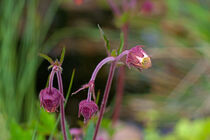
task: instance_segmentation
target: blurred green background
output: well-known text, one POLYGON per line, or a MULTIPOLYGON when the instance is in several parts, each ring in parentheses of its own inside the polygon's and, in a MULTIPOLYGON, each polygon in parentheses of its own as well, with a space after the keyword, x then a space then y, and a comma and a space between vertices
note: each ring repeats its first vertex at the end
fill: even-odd
MULTIPOLYGON (((0 0, 0 125, 0 140, 10 140, 47 139, 53 130, 57 114, 49 114, 39 108, 39 102, 38 98, 39 92, 45 86, 49 72, 46 68, 50 65, 38 56, 39 52, 45 53, 55 59, 59 57, 62 48, 65 44, 67 51, 63 66, 63 70, 64 92, 67 92, 73 69, 76 68, 72 90, 76 90, 88 81, 95 67, 106 55, 104 45, 97 26, 98 23, 102 27, 106 35, 110 40, 112 48, 117 48, 120 43, 120 29, 125 20, 129 22, 128 43, 128 47, 130 48, 136 45, 144 45, 144 48, 151 57, 153 66, 150 69, 140 72, 134 69, 126 69, 126 78, 125 93, 123 99, 123 104, 120 113, 120 120, 124 123, 124 127, 131 126, 135 128, 140 137, 134 137, 129 140, 139 139, 152 140, 210 140, 210 67, 209 63, 210 55, 210 0, 151 0, 153 7, 149 13, 142 13, 141 7, 145 0, 137 0, 137 4, 128 12, 125 12, 122 17, 115 17, 106 0, 85 0, 81 5, 77 5, 71 0, 0 0)), ((79 100, 86 98, 86 90, 84 92, 71 97, 67 104, 66 111, 66 117, 70 128, 76 127, 80 127, 82 118, 77 118, 79 100)), ((102 94, 108 73, 108 67, 104 67, 100 72, 96 80, 96 91, 100 90, 102 94)), ((116 83, 113 84, 106 115, 108 119, 112 114, 115 95, 115 88, 116 83)), ((110 118, 101 123, 103 128, 116 139, 111 132, 110 118)), ((63 139, 58 127, 55 131, 54 139, 63 139)), ((122 4, 122 0, 115 0, 119 8, 122 4)), ((103 96, 101 94, 99 102, 103 96)), ((119 133, 123 131, 119 128, 119 133)))

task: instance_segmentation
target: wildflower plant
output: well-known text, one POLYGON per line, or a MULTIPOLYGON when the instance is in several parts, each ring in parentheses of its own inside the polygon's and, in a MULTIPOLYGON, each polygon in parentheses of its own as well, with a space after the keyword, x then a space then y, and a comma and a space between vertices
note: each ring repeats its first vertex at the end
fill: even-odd
POLYGON ((107 52, 108 56, 105 58, 100 62, 98 64, 93 72, 89 82, 72 94, 73 95, 84 89, 88 88, 88 94, 87 99, 80 102, 79 107, 79 117, 81 113, 82 114, 84 118, 85 123, 97 112, 98 108, 95 102, 93 101, 92 100, 92 96, 95 101, 95 89, 94 91, 96 77, 99 71, 105 64, 110 63, 112 63, 111 64, 107 81, 105 89, 104 94, 99 113, 99 117, 96 126, 94 134, 93 140, 96 140, 96 138, 103 116, 109 95, 110 90, 115 70, 118 63, 119 62, 124 62, 128 67, 133 66, 138 69, 141 70, 151 67, 151 62, 150 58, 147 54, 142 48, 143 46, 138 45, 134 47, 129 50, 126 50, 122 51, 123 45, 123 41, 122 39, 121 44, 118 50, 119 51, 113 50, 111 52, 109 41, 102 30, 99 25, 99 28, 104 39, 107 52), (121 59, 123 58, 126 57, 126 62, 121 59))
POLYGON ((64 140, 67 140, 67 136, 65 123, 65 119, 64 102, 65 100, 63 96, 63 86, 61 72, 62 74, 62 66, 61 68, 64 59, 65 51, 65 47, 62 51, 61 58, 60 56, 60 61, 56 60, 57 61, 53 61, 51 58, 44 54, 40 54, 40 56, 41 56, 50 62, 51 65, 49 67, 51 70, 48 87, 40 91, 40 96, 39 94, 40 102, 40 106, 45 108, 44 109, 48 112, 52 112, 59 111, 56 109, 60 106, 61 124, 63 135, 64 140), (54 88, 53 85, 54 75, 56 74, 58 82, 58 89, 54 88))
MULTIPOLYGON (((142 4, 142 2, 135 0, 123 0, 122 3, 116 4, 114 0, 107 0, 107 2, 112 10, 113 13, 115 17, 116 21, 115 20, 116 26, 120 28, 122 33, 121 38, 121 42, 123 39, 121 51, 127 49, 128 43, 128 33, 130 25, 131 22, 132 24, 132 19, 136 16, 140 14, 143 15, 150 15, 153 9, 153 3, 149 0, 144 0, 142 4), (141 3, 141 7, 140 8, 140 3, 141 3)), ((126 76, 125 70, 125 66, 119 68, 118 73, 116 91, 116 100, 114 110, 112 117, 112 121, 113 127, 117 121, 119 117, 120 108, 123 96, 124 91, 125 79, 125 74, 126 76)), ((128 65, 129 66, 130 66, 129 62, 128 65)), ((144 62, 146 60, 145 58, 144 62)), ((150 59, 147 60, 150 61, 150 59)), ((147 65, 148 67, 150 66, 148 65, 147 65)))

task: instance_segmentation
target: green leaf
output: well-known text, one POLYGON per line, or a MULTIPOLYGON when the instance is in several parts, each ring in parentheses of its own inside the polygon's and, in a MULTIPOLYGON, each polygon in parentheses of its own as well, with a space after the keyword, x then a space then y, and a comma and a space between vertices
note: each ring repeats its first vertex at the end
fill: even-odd
POLYGON ((37 131, 43 134, 48 134, 54 129, 54 125, 56 121, 55 114, 51 114, 47 112, 42 108, 41 107, 40 116, 40 121, 38 125, 37 131))
POLYGON ((7 121, 1 113, 0 111, 0 125, 1 123, 0 132, 0 138, 1 140, 5 140, 9 139, 9 138, 11 134, 9 131, 9 129, 7 127, 7 121))
POLYGON ((93 120, 90 120, 90 121, 87 128, 86 135, 85 134, 84 140, 92 140, 94 135, 94 129, 95 129, 93 120))
POLYGON ((52 59, 53 58, 51 58, 48 56, 42 53, 39 53, 39 56, 43 58, 49 62, 51 64, 53 64, 54 63, 52 59))
POLYGON ((10 133, 11 137, 10 140, 18 140, 16 139, 20 140, 18 139, 23 140, 28 140, 32 138, 33 132, 32 130, 24 129, 16 122, 14 120, 10 122, 10 133))
POLYGON ((71 92, 73 81, 75 73, 75 69, 73 69, 70 82, 69 85, 69 86, 66 97, 65 101, 66 99, 65 103, 64 107, 65 107, 68 100, 69 96, 71 92))
POLYGON ((111 56, 116 57, 117 55, 117 53, 116 49, 113 49, 111 53, 111 56))
POLYGON ((108 132, 110 136, 113 136, 114 132, 115 134, 115 129, 113 129, 112 125, 112 121, 110 119, 104 118, 103 119, 101 123, 101 128, 102 128, 108 132))
POLYGON ((124 12, 121 17, 121 20, 122 24, 126 24, 124 23, 128 22, 129 18, 129 12, 124 12))
POLYGON ((115 19, 115 23, 117 27, 121 28, 122 26, 128 22, 129 22, 130 18, 129 14, 130 16, 130 13, 128 12, 124 12, 123 14, 115 19))
POLYGON ((65 128, 67 135, 68 140, 72 140, 70 139, 72 138, 69 130, 70 130, 68 124, 66 120, 65 121, 65 128))
POLYGON ((120 47, 118 49, 117 55, 118 55, 123 51, 124 43, 124 36, 123 32, 121 32, 120 37, 120 47))
POLYGON ((105 47, 106 47, 108 52, 110 52, 110 48, 111 49, 109 41, 102 29, 98 23, 98 27, 100 31, 101 35, 103 38, 105 43, 105 47))
POLYGON ((98 90, 96 100, 96 104, 98 104, 100 95, 100 90, 98 90))
POLYGON ((60 62, 61 66, 64 60, 65 52, 66 51, 65 47, 63 47, 60 59, 60 62))
POLYGON ((45 86, 47 88, 49 84, 49 82, 51 72, 48 77, 48 79, 45 86))

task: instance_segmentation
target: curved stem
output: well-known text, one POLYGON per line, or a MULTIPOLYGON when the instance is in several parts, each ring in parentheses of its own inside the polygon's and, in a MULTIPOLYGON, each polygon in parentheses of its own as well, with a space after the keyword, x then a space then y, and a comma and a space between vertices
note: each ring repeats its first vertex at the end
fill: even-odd
POLYGON ((115 61, 119 61, 121 58, 129 53, 129 50, 126 50, 124 51, 119 55, 116 57, 115 61))
MULTIPOLYGON (((96 67, 93 73, 89 82, 93 82, 94 83, 96 77, 99 71, 102 67, 104 65, 109 62, 116 61, 116 62, 120 60, 123 56, 127 55, 129 52, 130 51, 126 50, 124 51, 118 56, 116 58, 111 56, 112 57, 107 57, 100 62, 96 67)), ((91 98, 91 92, 92 88, 90 86, 88 90, 88 96, 87 98, 90 102, 91 98)))
POLYGON ((104 64, 106 64, 106 63, 114 61, 116 59, 113 57, 107 57, 101 61, 96 67, 91 77, 90 81, 95 81, 96 76, 97 74, 104 64))
MULTIPOLYGON (((121 58, 129 53, 129 50, 124 50, 126 51, 123 51, 120 55, 115 58, 110 67, 109 75, 107 81, 107 83, 105 89, 103 98, 100 110, 99 117, 98 121, 97 122, 94 134, 93 140, 96 140, 97 134, 102 120, 105 110, 109 94, 113 78, 114 74, 114 73, 116 66, 117 60, 118 62, 121 58)), ((96 73, 94 77, 96 76, 97 72, 102 66, 97 70, 93 71, 95 72, 96 71, 96 73)), ((102 59, 101 63, 103 61, 102 59)), ((109 58, 108 56, 107 58, 109 58)))
POLYGON ((115 61, 111 64, 109 74, 107 81, 106 87, 104 92, 104 96, 102 102, 100 110, 99 118, 97 122, 94 134, 93 140, 96 140, 97 134, 101 123, 101 119, 102 120, 105 109, 107 102, 111 86, 114 74, 114 73, 116 66, 116 61, 115 61))
MULTIPOLYGON (((60 108, 61 122, 61 126, 63 134, 63 136, 64 140, 67 140, 67 136, 65 126, 65 113, 64 106, 64 102, 62 99, 60 103, 60 108)), ((63 85, 62 80, 61 73, 62 72, 58 71, 56 73, 58 81, 59 90, 63 96, 63 85)))
MULTIPOLYGON (((107 57, 101 61, 96 67, 93 73, 89 82, 89 83, 92 82, 94 83, 96 77, 99 71, 102 67, 104 65, 109 62, 111 62, 115 60, 115 58, 113 57, 107 57)), ((90 102, 91 98, 91 89, 92 91, 91 87, 89 87, 88 92, 88 98, 87 98, 90 102)))
POLYGON ((52 70, 50 74, 49 85, 50 91, 53 86, 53 80, 55 72, 52 68, 52 70))

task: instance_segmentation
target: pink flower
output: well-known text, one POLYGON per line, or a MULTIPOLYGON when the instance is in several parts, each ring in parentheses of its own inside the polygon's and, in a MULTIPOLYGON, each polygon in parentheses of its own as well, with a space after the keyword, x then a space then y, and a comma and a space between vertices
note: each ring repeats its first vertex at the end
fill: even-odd
POLYGON ((41 106, 45 107, 43 108, 48 112, 55 112, 58 107, 63 99, 63 97, 61 93, 55 88, 51 87, 52 88, 47 87, 49 88, 46 88, 40 91, 40 95, 39 95, 41 106))
POLYGON ((152 13, 152 12, 154 8, 154 4, 149 0, 147 0, 142 4, 141 11, 143 14, 148 14, 152 13))
POLYGON ((75 4, 79 6, 80 5, 83 3, 83 0, 74 0, 75 4))
POLYGON ((81 128, 71 128, 70 130, 70 134, 71 134, 73 139, 78 140, 82 140, 82 137, 81 139, 83 132, 81 128))
POLYGON ((84 118, 84 122, 86 123, 89 119, 91 119, 92 116, 98 111, 98 107, 96 103, 94 101, 82 100, 79 105, 79 118, 81 113, 84 118))
POLYGON ((144 46, 137 45, 139 46, 136 46, 129 50, 129 52, 126 59, 126 64, 129 66, 127 67, 133 66, 140 70, 149 68, 152 65, 151 62, 150 58, 142 48, 144 46))

